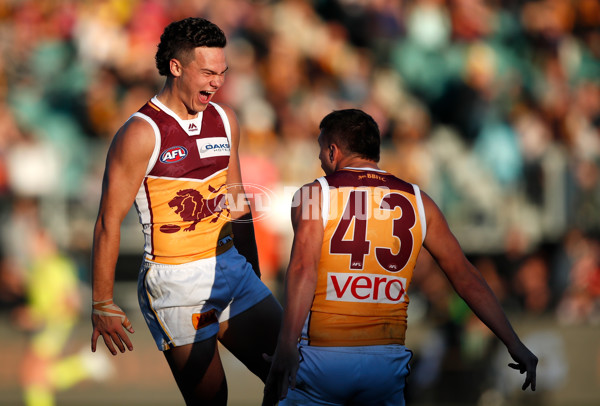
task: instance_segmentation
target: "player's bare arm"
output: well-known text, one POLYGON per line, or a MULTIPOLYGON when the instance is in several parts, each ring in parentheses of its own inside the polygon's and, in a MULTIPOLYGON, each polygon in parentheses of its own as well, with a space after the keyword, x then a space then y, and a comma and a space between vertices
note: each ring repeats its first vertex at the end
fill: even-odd
POLYGON ((459 243, 451 231, 442 213, 433 200, 426 194, 422 192, 427 224, 427 232, 424 245, 446 275, 455 290, 474 312, 506 346, 510 354, 517 364, 509 364, 512 368, 517 369, 522 373, 527 372, 523 390, 530 385, 533 391, 536 386, 536 375, 537 357, 525 347, 513 329, 501 306, 493 292, 481 274, 470 262, 465 256, 459 243))
POLYGON ((117 354, 116 346, 120 352, 125 352, 125 348, 132 350, 133 346, 123 327, 133 334, 133 329, 123 311, 112 302, 116 264, 119 255, 120 229, 121 224, 132 205, 145 173, 155 142, 153 131, 149 124, 139 118, 132 118, 116 134, 109 149, 102 187, 102 195, 97 219, 94 230, 94 241, 92 255, 92 290, 94 309, 92 316, 93 332, 91 341, 92 351, 95 351, 98 337, 102 336, 106 346, 113 355, 117 354))
POLYGON ((234 112, 229 106, 221 105, 227 114, 231 129, 230 161, 229 162, 227 182, 229 199, 235 204, 230 205, 233 222, 232 226, 234 237, 234 244, 236 248, 247 260, 252 266, 256 274, 260 277, 260 268, 252 218, 251 209, 247 200, 244 189, 239 157, 239 153, 240 131, 238 122, 234 112))
POLYGON ((324 232, 320 206, 320 187, 317 181, 301 188, 295 195, 291 213, 294 236, 290 261, 286 274, 285 283, 285 310, 276 350, 272 360, 272 364, 269 376, 266 382, 263 405, 272 405, 286 396, 289 387, 294 388, 299 359, 297 347, 302 328, 311 306, 317 282, 317 272, 324 232))

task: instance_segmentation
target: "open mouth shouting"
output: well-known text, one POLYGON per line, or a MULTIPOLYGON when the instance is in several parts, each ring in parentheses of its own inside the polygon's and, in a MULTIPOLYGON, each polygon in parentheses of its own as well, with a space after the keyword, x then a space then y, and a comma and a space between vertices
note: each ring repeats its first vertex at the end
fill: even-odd
POLYGON ((214 91, 200 91, 199 94, 200 102, 204 104, 207 104, 211 99, 215 93, 214 91))

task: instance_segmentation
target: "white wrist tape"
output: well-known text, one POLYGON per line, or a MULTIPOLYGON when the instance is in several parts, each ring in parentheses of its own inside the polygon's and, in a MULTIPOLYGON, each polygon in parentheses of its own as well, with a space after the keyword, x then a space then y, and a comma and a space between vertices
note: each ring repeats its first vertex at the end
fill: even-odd
POLYGON ((97 315, 115 317, 120 317, 122 325, 126 328, 130 328, 131 324, 129 320, 122 309, 114 303, 112 299, 101 301, 93 301, 93 309, 92 313, 97 315))

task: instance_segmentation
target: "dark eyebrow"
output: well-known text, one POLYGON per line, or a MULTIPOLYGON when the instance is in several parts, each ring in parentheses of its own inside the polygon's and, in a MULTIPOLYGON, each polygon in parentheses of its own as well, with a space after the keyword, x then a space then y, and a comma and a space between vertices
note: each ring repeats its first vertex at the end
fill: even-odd
POLYGON ((204 68, 201 70, 211 74, 220 75, 226 73, 228 71, 229 67, 227 66, 225 70, 224 70, 220 73, 216 72, 206 68, 204 68))

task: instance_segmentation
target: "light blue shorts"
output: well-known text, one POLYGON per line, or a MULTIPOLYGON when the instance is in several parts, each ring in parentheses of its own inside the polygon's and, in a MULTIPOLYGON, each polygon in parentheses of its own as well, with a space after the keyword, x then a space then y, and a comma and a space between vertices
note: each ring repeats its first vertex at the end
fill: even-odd
POLYGON ((331 347, 299 346, 300 354, 300 363, 296 381, 296 389, 288 391, 287 397, 278 404, 281 406, 304 405, 328 405, 405 406, 404 391, 406 379, 410 371, 409 362, 413 353, 401 345, 381 345, 379 346, 345 347, 331 347))
POLYGON ((138 297, 140 308, 159 350, 163 351, 175 347, 205 340, 217 334, 219 330, 219 323, 234 317, 264 300, 271 292, 256 275, 252 267, 236 249, 233 247, 219 256, 179 265, 167 265, 144 260, 141 267, 138 279, 138 297))

